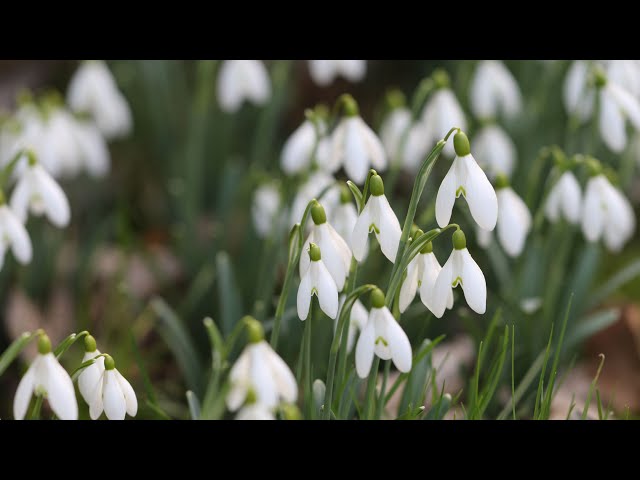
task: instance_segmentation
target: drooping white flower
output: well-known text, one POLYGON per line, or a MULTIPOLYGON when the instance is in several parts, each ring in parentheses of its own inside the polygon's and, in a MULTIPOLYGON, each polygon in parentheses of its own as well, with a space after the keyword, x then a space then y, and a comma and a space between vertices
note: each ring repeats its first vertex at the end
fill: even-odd
POLYGON ((361 333, 357 343, 355 357, 357 374, 361 378, 366 378, 369 374, 374 354, 383 360, 392 360, 397 369, 401 372, 410 372, 412 364, 412 352, 410 343, 406 334, 384 303, 384 294, 377 288, 372 294, 372 306, 367 324, 361 333))
POLYGON ((507 117, 511 117, 520 112, 522 105, 522 96, 518 85, 514 77, 502 62, 494 60, 479 61, 471 86, 470 99, 471 109, 476 117, 483 119, 496 118, 499 113, 507 117))
POLYGON ((467 303, 471 309, 480 314, 484 314, 486 310, 486 300, 487 292, 485 276, 466 248, 466 239, 464 233, 458 229, 453 236, 453 242, 454 248, 450 256, 437 277, 433 294, 433 307, 432 311, 436 317, 440 318, 444 313, 448 300, 453 288, 461 285, 467 303))
POLYGON ((567 171, 562 174, 558 180, 552 187, 547 197, 545 204, 545 214, 550 221, 554 223, 558 221, 562 215, 569 223, 576 224, 580 223, 581 213, 581 189, 577 179, 571 171, 567 171))
POLYGON ((233 113, 239 110, 244 100, 250 101, 256 105, 265 105, 271 96, 271 83, 268 72, 264 64, 258 60, 226 60, 221 64, 217 86, 217 95, 219 104, 222 110, 229 113, 233 113))
POLYGON ((608 60, 606 67, 606 74, 609 79, 636 97, 640 97, 640 63, 636 60, 608 60))
MULTIPOLYGON (((441 87, 433 93, 425 105, 421 116, 427 145, 434 145, 440 140, 444 138, 451 128, 456 127, 466 131, 467 126, 466 119, 463 111, 454 93, 447 85, 448 80, 440 80, 441 87)), ((448 142, 443 151, 447 156, 454 156, 454 151, 453 146, 448 142)))
POLYGON ((24 419, 33 394, 46 397, 51 408, 58 418, 65 420, 76 420, 78 416, 78 408, 73 383, 70 376, 60 364, 51 350, 51 343, 46 335, 41 335, 38 341, 38 354, 19 383, 14 399, 13 407, 14 419, 19 420, 24 419))
POLYGON ((490 178, 494 178, 499 174, 503 174, 510 178, 514 169, 516 161, 516 148, 513 142, 506 132, 499 126, 495 124, 490 124, 481 128, 473 138, 474 150, 474 156, 477 160, 479 165, 487 174, 490 178))
POLYGON ((37 216, 46 215, 50 222, 58 227, 63 227, 69 224, 71 214, 68 200, 63 190, 41 165, 30 156, 28 166, 17 183, 12 193, 10 202, 11 208, 20 222, 25 223, 29 212, 37 216))
POLYGON ((425 156, 429 148, 429 140, 425 134, 426 128, 420 120, 412 124, 412 118, 411 111, 405 107, 394 108, 385 119, 380 129, 380 138, 389 158, 394 162, 399 162, 406 169, 413 172, 417 170, 425 156), (400 149, 403 141, 405 142, 404 147, 400 149))
POLYGON ((387 157, 383 145, 376 135, 358 114, 357 107, 354 102, 349 102, 347 109, 347 116, 341 119, 332 136, 331 156, 329 162, 332 167, 343 166, 349 178, 361 186, 365 181, 371 167, 381 171, 387 169, 387 157))
MULTIPOLYGON (((321 204, 317 203, 311 208, 311 215, 313 222, 310 233, 303 245, 303 252, 307 251, 312 243, 317 245, 322 253, 322 261, 334 280, 338 291, 342 290, 349 272, 352 254, 346 242, 327 221, 327 216, 321 204)), ((300 276, 303 277, 311 263, 310 256, 301 253, 299 266, 300 276)))
POLYGON ((294 375, 288 366, 264 339, 264 334, 261 326, 255 319, 251 319, 249 331, 249 343, 240 355, 231 369, 229 375, 231 387, 226 399, 227 408, 232 411, 236 411, 244 404, 258 404, 267 409, 272 409, 282 402, 293 403, 297 400, 298 389, 294 375))
POLYGON ((255 190, 251 210, 254 228, 261 238, 265 238, 271 235, 281 227, 283 216, 281 209, 281 203, 280 192, 277 186, 273 183, 267 183, 260 186, 255 190))
MULTIPOLYGON (((356 300, 353 305, 350 314, 349 329, 347 339, 347 353, 351 353, 354 345, 357 333, 362 331, 367 324, 369 314, 360 300, 356 300)), ((340 298, 339 310, 341 310, 344 304, 347 295, 341 295, 340 298)), ((334 334, 339 334, 339 332, 335 332, 338 318, 336 318, 336 322, 334 324, 334 334)))
POLYGON ((364 77, 366 73, 366 60, 309 60, 309 70, 314 83, 322 87, 327 86, 333 82, 337 76, 341 76, 353 83, 361 81, 364 77))
POLYGON ((481 228, 491 231, 495 228, 498 214, 498 206, 496 194, 484 171, 480 168, 471 154, 468 140, 464 132, 457 132, 454 137, 454 142, 456 155, 450 168, 443 180, 438 191, 436 199, 436 218, 439 226, 444 227, 449 224, 455 199, 462 194, 466 199, 473 218, 481 228))
MULTIPOLYGON (((104 357, 99 357, 90 365, 82 370, 78 378, 78 385, 80 393, 89 406, 93 400, 93 395, 96 391, 98 384, 102 379, 103 374, 105 370, 104 357)), ((84 363, 96 357, 102 353, 97 349, 95 340, 91 335, 85 336, 85 353, 81 362, 84 363)))
POLYGON ((137 398, 131 385, 115 367, 115 362, 111 356, 107 355, 104 357, 104 368, 93 390, 89 395, 90 400, 89 405, 89 411, 91 419, 95 420, 99 418, 103 411, 109 420, 124 420, 127 413, 133 418, 137 413, 138 407, 137 398))
POLYGON ((333 209, 332 216, 332 224, 338 234, 345 240, 349 240, 356 224, 358 216, 357 210, 354 204, 349 191, 345 186, 340 192, 340 203, 333 209))
POLYGON ((486 249, 490 247, 492 240, 493 236, 492 231, 487 231, 476 225, 476 240, 478 244, 481 248, 486 249))
MULTIPOLYGON (((321 120, 317 127, 312 121, 307 119, 291 134, 284 144, 281 156, 281 165, 284 172, 288 175, 293 175, 304 171, 310 168, 312 164, 314 149, 319 141, 318 133, 322 137, 326 132, 326 125, 321 120)), ((318 161, 319 166, 323 167, 327 166, 318 161)))
POLYGON ((10 247, 18 262, 24 265, 30 262, 32 257, 32 246, 30 238, 24 226, 9 207, 3 203, 4 199, 0 196, 0 269, 4 263, 4 257, 7 249, 10 247))
POLYGON ((102 134, 109 140, 123 137, 130 133, 132 128, 132 115, 128 102, 118 88, 114 78, 106 64, 102 61, 88 61, 81 64, 71 79, 67 93, 67 101, 71 109, 76 112, 89 112, 102 134))
POLYGON ((591 117, 593 111, 595 100, 595 93, 593 89, 588 86, 590 65, 588 61, 576 60, 570 65, 563 87, 563 100, 565 108, 568 114, 575 115, 582 123, 591 117))
POLYGON ((270 408, 260 403, 255 403, 249 404, 242 407, 238 412, 235 418, 237 420, 276 420, 275 416, 270 408))
POLYGON ((588 241, 594 242, 602 238, 607 248, 613 252, 618 252, 634 233, 636 224, 635 215, 632 208, 624 195, 610 183, 606 176, 601 173, 590 178, 586 186, 582 216, 582 230, 588 241))
POLYGON ((498 214, 497 227, 497 237, 505 252, 511 257, 515 257, 519 256, 523 249, 525 244, 526 238, 532 226, 532 218, 529 210, 525 203, 508 184, 508 180, 503 176, 499 176, 497 183, 498 214))
POLYGON ((374 232, 381 248, 382 252, 391 262, 395 262, 397 252, 402 231, 399 222, 384 193, 384 185, 380 175, 373 175, 370 180, 370 190, 371 194, 355 225, 351 238, 352 253, 358 262, 362 262, 368 251, 369 233, 374 232))
MULTIPOLYGON (((313 294, 317 296, 321 310, 332 319, 336 319, 339 304, 338 297, 338 289, 335 281, 326 266, 322 258, 321 250, 316 244, 312 243, 309 246, 308 256, 310 257, 310 264, 302 276, 297 295, 297 309, 298 315, 301 320, 305 320, 308 315, 313 294)), ((301 256, 307 254, 304 251, 301 256)))
POLYGON ((331 217, 333 210, 339 201, 340 195, 340 189, 332 175, 322 171, 316 171, 311 174, 307 180, 299 189, 294 199, 291 210, 290 223, 292 225, 301 221, 302 217, 307 206, 310 201, 319 196, 322 191, 327 190, 321 200, 328 216, 331 217))
POLYGON ((98 178, 103 177, 109 172, 111 161, 110 153, 107 146, 105 139, 96 125, 90 122, 85 122, 75 121, 75 139, 78 146, 80 158, 82 165, 90 176, 98 178))
POLYGON ((380 128, 380 139, 389 158, 395 161, 399 151, 403 135, 410 128, 412 121, 412 115, 410 110, 405 107, 399 107, 393 109, 385 118, 380 128))

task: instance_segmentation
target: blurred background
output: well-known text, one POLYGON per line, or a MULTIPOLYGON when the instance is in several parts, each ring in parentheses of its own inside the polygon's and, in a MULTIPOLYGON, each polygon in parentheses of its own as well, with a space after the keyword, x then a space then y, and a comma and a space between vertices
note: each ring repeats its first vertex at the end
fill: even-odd
MULTIPOLYGON (((97 179, 84 174, 61 181, 71 205, 72 219, 68 228, 56 229, 40 218, 29 218, 28 227, 35 251, 30 265, 22 266, 8 253, 0 275, 0 353, 22 332, 44 327, 55 345, 73 332, 90 329, 101 351, 109 352, 139 395, 139 418, 189 418, 185 390, 204 395, 212 356, 202 319, 209 315, 226 335, 244 314, 253 313, 270 328, 287 264, 286 229, 266 240, 257 233, 251 217, 253 194, 262 183, 278 180, 285 204, 290 205, 305 176, 287 177, 281 172, 280 156, 285 139, 304 121, 304 110, 323 102, 331 110, 339 96, 349 92, 357 101, 363 118, 377 133, 388 111, 387 92, 399 88, 409 100, 422 79, 443 68, 466 115, 473 153, 473 135, 481 125, 469 110, 469 90, 478 61, 367 61, 365 78, 353 84, 341 77, 322 87, 311 78, 307 61, 265 61, 272 83, 272 97, 263 107, 246 103, 234 115, 221 110, 215 95, 219 61, 160 61, 107 61, 132 110, 133 130, 127 137, 109 143, 111 166, 108 175, 97 179)), ((585 242, 576 226, 545 224, 532 234, 520 259, 507 258, 495 244, 486 251, 477 246, 471 226, 465 228, 473 256, 481 266, 488 281, 490 305, 486 316, 476 316, 463 306, 438 321, 417 300, 402 318, 402 324, 415 346, 426 337, 447 336, 433 356, 448 362, 440 377, 451 389, 462 389, 475 364, 475 353, 496 308, 503 308, 503 323, 516 326, 515 381, 522 379, 546 344, 552 323, 560 324, 570 292, 575 293, 567 335, 576 339, 563 353, 562 364, 566 377, 556 397, 556 408, 564 417, 570 402, 585 398, 603 352, 607 356, 599 381, 602 398, 616 412, 640 413, 640 281, 636 275, 640 238, 636 233, 621 253, 611 254, 601 246, 585 242), (542 296, 544 305, 532 313, 523 313, 513 301, 542 296), (624 269, 635 265, 621 282, 610 283, 624 269)), ((631 145, 621 154, 613 153, 594 137, 592 125, 573 126, 563 107, 562 90, 570 61, 505 61, 523 93, 522 112, 501 125, 518 148, 512 186, 536 212, 552 162, 540 166, 535 162, 543 146, 558 145, 568 153, 590 153, 620 173, 620 185, 636 211, 640 200, 639 154, 631 145)), ((28 90, 34 98, 56 90, 64 97, 79 61, 0 61, 0 107, 9 115, 28 90)), ((295 314, 295 294, 289 298, 278 352, 293 366, 297 359, 303 327, 295 314)), ((428 184, 417 216, 424 230, 436 227, 432 212, 436 189, 451 163, 441 160, 428 184)), ((0 379, 0 418, 10 418, 14 391, 27 363, 16 361, 0 379)), ((414 172, 402 170, 389 196, 402 224, 413 185, 414 172)), ((328 321, 317 330, 316 373, 322 378, 333 328, 328 321)), ((383 282, 391 264, 372 254, 357 281, 383 282)), ((488 414, 497 414, 509 398, 509 371, 504 374, 505 391, 499 390, 488 414)), ((63 363, 73 370, 81 361, 80 345, 66 353, 63 363)), ((442 264, 448 255, 449 240, 434 247, 442 264)), ((534 402, 529 388, 522 399, 523 411, 534 402)), ((463 225, 472 225, 454 210, 454 220, 463 225)), ((335 177, 347 180, 342 170, 335 177)))

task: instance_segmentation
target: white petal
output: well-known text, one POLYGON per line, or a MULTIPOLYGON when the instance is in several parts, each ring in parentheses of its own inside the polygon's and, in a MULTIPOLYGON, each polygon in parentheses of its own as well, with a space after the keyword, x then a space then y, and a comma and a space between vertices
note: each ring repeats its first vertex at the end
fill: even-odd
POLYGON ((227 60, 222 63, 218 77, 217 90, 217 96, 221 109, 229 113, 234 113, 240 108, 243 98, 243 94, 240 88, 236 72, 238 60, 227 60))
POLYGON ((238 413, 235 418, 237 420, 275 420, 275 417, 269 408, 259 403, 253 403, 255 404, 248 405, 242 408, 238 413))
MULTIPOLYGON (((478 226, 476 230, 476 239, 478 244, 481 248, 486 249, 490 247, 492 238, 492 232, 485 230, 478 226)), ((500 209, 499 211, 499 219, 500 217, 500 209)), ((499 220, 498 222, 498 229, 499 227, 499 220)))
MULTIPOLYGON (((316 231, 316 227, 314 224, 309 235, 303 244, 302 251, 300 255, 299 268, 299 273, 301 278, 303 277, 309 267, 311 262, 309 254, 310 243, 318 243, 315 235, 316 231)), ((324 251, 320 245, 322 254, 324 251)))
POLYGON ((138 406, 137 398, 135 392, 132 387, 130 383, 122 376, 120 372, 116 369, 116 378, 118 382, 125 399, 126 409, 127 413, 132 417, 133 417, 137 414, 138 406))
POLYGON ((278 393, 275 381, 269 366, 268 360, 265 358, 263 349, 257 344, 249 345, 251 362, 250 371, 251 384, 255 391, 258 402, 270 407, 275 407, 278 402, 278 393))
POLYGON ((591 117, 594 104, 594 92, 587 85, 589 66, 585 61, 578 60, 572 63, 567 74, 563 88, 563 98, 566 110, 569 114, 576 115, 583 121, 591 117))
POLYGON ((31 188, 29 175, 23 174, 16 184, 11 195, 10 204, 11 209, 22 224, 26 223, 28 215, 29 204, 31 193, 31 188))
POLYGON ((498 207, 497 198, 493 187, 482 169, 477 164, 471 154, 461 158, 467 170, 467 179, 465 187, 465 197, 469 206, 471 214, 480 227, 486 230, 492 231, 496 226, 498 211, 498 207))
POLYGON ((379 233, 376 231, 376 236, 380 244, 381 249, 383 253, 392 263, 395 262, 400 239, 402 233, 399 222, 385 195, 375 196, 372 195, 369 200, 374 210, 378 212, 379 216, 376 220, 377 227, 379 228, 379 233))
POLYGON ((640 131, 640 102, 630 93, 614 83, 609 82, 606 87, 605 87, 609 96, 614 100, 617 105, 625 114, 632 124, 635 130, 640 131))
POLYGON ((370 321, 361 333, 356 346, 355 361, 357 374, 361 378, 366 378, 369 374, 373 358, 374 352, 375 332, 374 323, 370 321))
POLYGON ((311 280, 311 273, 309 268, 306 273, 302 276, 297 295, 297 309, 298 315, 301 320, 305 320, 307 318, 309 311, 311 299, 311 293, 312 289, 311 280))
POLYGON ((353 83, 361 81, 364 77, 366 73, 366 60, 335 60, 335 62, 339 62, 338 64, 343 76, 348 80, 353 83))
POLYGON ((386 334, 386 339, 389 344, 389 348, 391 352, 391 357, 396 368, 401 372, 408 372, 411 370, 412 362, 412 352, 410 343, 407 335, 386 307, 384 313, 387 325, 386 334))
POLYGON ((264 64, 258 60, 244 60, 243 64, 245 71, 243 72, 245 76, 247 84, 245 93, 247 98, 257 105, 263 105, 268 101, 271 95, 271 85, 268 72, 264 64))
POLYGON ((471 256, 466 248, 458 251, 462 259, 462 270, 461 274, 462 280, 462 288, 464 292, 465 298, 470 308, 480 314, 484 314, 486 310, 486 295, 487 295, 485 278, 480 268, 471 256))
POLYGON ((309 167, 311 162, 313 149, 316 141, 316 134, 314 125, 307 119, 303 124, 296 129, 286 141, 283 148, 281 158, 281 165, 284 172, 289 175, 292 175, 303 171, 309 167))
POLYGON ((320 307, 323 312, 332 319, 335 319, 337 315, 339 303, 338 296, 338 290, 335 282, 324 264, 324 263, 321 259, 320 261, 311 263, 310 270, 312 281, 314 280, 320 307))
POLYGON ((593 177, 588 182, 585 192, 582 219, 582 230, 585 237, 588 241, 593 242, 597 241, 602 234, 605 224, 605 213, 602 209, 602 203, 598 177, 593 177))
POLYGON ((103 400, 103 396, 104 374, 106 373, 106 369, 102 374, 99 381, 96 386, 95 390, 89 395, 91 401, 89 405, 90 409, 90 418, 93 420, 97 420, 100 416, 104 409, 103 400))
POLYGON ((574 224, 578 224, 580 222, 581 208, 581 190, 578 182, 572 172, 565 172, 562 177, 561 203, 561 207, 565 217, 568 221, 574 224))
POLYGON ((624 118, 621 111, 611 98, 604 91, 599 94, 600 100, 600 107, 599 124, 600 132, 605 143, 611 150, 617 153, 621 153, 626 144, 627 140, 624 118))
POLYGON ((370 127, 359 117, 357 117, 360 134, 364 143, 371 165, 377 170, 382 171, 387 168, 387 157, 383 146, 380 140, 370 127))
POLYGON ((88 173, 94 177, 104 177, 109 171, 111 161, 109 151, 105 140, 97 126, 87 122, 82 123, 77 123, 76 132, 76 140, 88 173))
POLYGON ((14 397, 13 410, 14 419, 21 420, 25 417, 35 386, 35 368, 36 362, 39 362, 41 357, 39 355, 34 361, 20 381, 14 397))
POLYGON ((417 266, 419 260, 420 254, 412 260, 407 268, 407 275, 402 284, 399 297, 399 307, 401 314, 405 311, 414 299, 418 286, 418 279, 419 270, 417 266))
POLYGON ((270 365, 271 371, 277 386, 280 397, 285 401, 289 403, 293 403, 297 400, 298 389, 296 380, 291 370, 278 354, 270 347, 270 345, 263 341, 261 344, 261 348, 265 351, 264 355, 270 365))
POLYGON ((395 159, 398 154, 403 134, 410 127, 411 121, 411 111, 405 107, 393 109, 386 117, 380 129, 380 139, 387 153, 391 158, 395 159))
POLYGON ((310 74, 315 84, 319 86, 326 86, 333 82, 336 75, 336 68, 332 60, 309 60, 309 68, 310 74))
POLYGON ((370 318, 369 322, 374 324, 375 331, 374 354, 383 360, 387 360, 391 359, 392 355, 388 338, 389 337, 388 332, 389 324, 386 312, 390 313, 387 307, 381 308, 372 308, 370 314, 370 318))
MULTIPOLYGON (((91 396, 94 392, 99 381, 101 381, 102 374, 104 370, 104 358, 100 357, 91 365, 82 370, 78 378, 78 385, 80 393, 89 406, 93 398, 91 396)), ((97 349, 96 351, 89 353, 85 353, 82 361, 83 363, 90 360, 100 353, 97 349)))
POLYGON ((429 308, 437 318, 441 318, 447 306, 447 303, 452 290, 453 270, 453 260, 455 252, 454 250, 440 271, 436 280, 432 296, 432 304, 429 308))
POLYGON ((336 231, 345 241, 350 240, 356 223, 358 218, 357 210, 353 203, 350 202, 345 204, 341 204, 335 209, 333 217, 332 224, 336 231))
POLYGON ((47 372, 47 378, 43 385, 47 392, 47 397, 49 404, 56 415, 62 420, 77 420, 78 416, 78 408, 76 399, 74 386, 70 376, 66 371, 58 362, 53 353, 49 353, 44 356, 42 360, 47 372))
POLYGON ((250 359, 250 351, 248 347, 246 347, 236 361, 229 374, 231 388, 226 398, 226 402, 227 406, 230 411, 235 411, 242 406, 246 397, 249 379, 250 359))
POLYGON ((322 253, 322 261, 331 275, 337 287, 338 292, 342 290, 348 273, 348 264, 345 266, 345 254, 350 264, 351 253, 348 247, 345 243, 327 222, 323 224, 312 227, 317 231, 318 245, 322 253))
POLYGON ((30 263, 32 256, 32 247, 30 239, 24 226, 7 206, 5 205, 0 207, 0 221, 4 229, 4 233, 9 239, 13 253, 18 261, 23 264, 30 263))
POLYGON ((512 141, 503 129, 496 125, 487 125, 480 130, 473 139, 474 156, 477 160, 479 165, 488 172, 491 176, 495 176, 500 173, 510 177, 514 168, 516 156, 516 148, 512 141))
POLYGON ((124 395, 120 387, 116 374, 115 369, 110 370, 105 370, 103 382, 103 401, 105 414, 109 420, 124 420, 126 415, 126 403, 124 395))
POLYGON ((356 222, 351 238, 351 248, 353 255, 358 262, 362 262, 367 254, 369 229, 372 222, 372 204, 371 199, 375 197, 370 197, 356 222))
POLYGON ((435 209, 436 211, 436 217, 438 225, 442 228, 448 225, 451 218, 452 211, 456 196, 456 191, 459 180, 457 179, 455 162, 459 162, 460 158, 456 158, 444 178, 437 192, 435 209))
POLYGON ((40 166, 37 165, 32 168, 32 172, 34 179, 34 186, 37 186, 38 190, 43 202, 47 216, 52 223, 58 227, 63 227, 67 226, 70 220, 70 208, 68 200, 63 190, 53 178, 40 166))
POLYGON ((344 153, 343 166, 349 178, 357 184, 361 185, 365 182, 369 169, 369 154, 361 128, 361 119, 358 117, 344 119, 346 130, 344 136, 344 153))
POLYGON ((518 256, 523 250, 527 234, 531 226, 531 215, 527 207, 519 196, 509 187, 498 190, 497 194, 499 205, 499 209, 497 229, 500 242, 507 254, 513 257, 518 256))
POLYGON ((433 252, 425 254, 421 254, 424 266, 420 289, 420 297, 422 302, 430 311, 434 312, 433 301, 433 297, 435 289, 435 283, 442 268, 439 263, 433 252))

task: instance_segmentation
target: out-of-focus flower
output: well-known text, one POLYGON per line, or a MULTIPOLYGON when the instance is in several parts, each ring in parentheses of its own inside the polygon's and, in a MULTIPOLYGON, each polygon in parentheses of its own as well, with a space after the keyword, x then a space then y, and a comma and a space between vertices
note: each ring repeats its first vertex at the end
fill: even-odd
POLYGON ((510 178, 514 169, 516 161, 516 148, 513 142, 506 132, 499 126, 495 124, 488 124, 480 129, 473 138, 474 150, 474 156, 477 160, 479 165, 487 174, 490 178, 494 178, 499 174, 503 174, 510 178))
POLYGON ((505 176, 498 176, 496 187, 497 191, 498 207, 497 234, 500 243, 507 254, 512 257, 516 257, 520 255, 524 247, 526 239, 532 225, 532 218, 528 208, 524 202, 509 185, 508 181, 505 176))
POLYGON ((254 227, 256 231, 261 238, 266 238, 282 227, 282 219, 287 217, 282 214, 280 192, 276 184, 272 183, 266 183, 261 185, 255 189, 251 210, 254 227))
POLYGON ((475 116, 482 119, 496 118, 500 113, 507 117, 512 117, 520 112, 522 105, 522 96, 518 85, 514 77, 502 62, 494 60, 479 61, 471 86, 470 99, 471 108, 475 116))
POLYGON ((18 262, 24 265, 30 262, 32 257, 32 245, 28 234, 24 226, 14 213, 5 203, 3 194, 0 191, 0 269, 3 265, 6 251, 10 247, 18 262))
POLYGON ((573 224, 579 224, 581 216, 581 190, 578 181, 571 171, 566 171, 560 177, 558 181, 554 184, 549 193, 545 205, 545 214, 550 221, 554 223, 558 221, 562 215, 568 221, 573 224))
POLYGON ((217 86, 217 95, 219 104, 222 110, 229 113, 233 113, 239 110, 242 104, 245 100, 253 103, 258 106, 266 104, 271 96, 271 83, 267 69, 261 61, 257 60, 226 60, 221 64, 217 86))
POLYGON ((341 76, 353 83, 363 80, 366 73, 366 60, 309 60, 309 70, 314 83, 322 87, 327 86, 333 82, 337 76, 341 76))

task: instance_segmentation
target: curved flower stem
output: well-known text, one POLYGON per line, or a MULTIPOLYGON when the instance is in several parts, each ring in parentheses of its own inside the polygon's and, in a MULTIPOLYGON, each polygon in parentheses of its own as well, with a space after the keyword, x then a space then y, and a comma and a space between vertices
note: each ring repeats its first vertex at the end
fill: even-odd
POLYGON ((314 402, 312 391, 311 354, 311 333, 312 327, 311 323, 313 319, 313 297, 310 305, 309 314, 306 320, 306 324, 304 330, 303 340, 304 344, 304 377, 305 381, 304 386, 305 418, 309 420, 313 420, 314 402))
POLYGON ((372 419, 374 412, 376 396, 375 395, 375 388, 377 381, 380 359, 378 356, 375 356, 374 362, 369 375, 364 407, 363 410, 363 419, 372 419))
POLYGON ((60 343, 53 352, 58 360, 66 351, 69 348, 77 341, 90 333, 86 330, 76 334, 72 334, 60 343))
POLYGON ((391 360, 386 360, 384 368, 383 380, 380 392, 378 398, 376 406, 376 412, 375 419, 380 420, 382 416, 383 410, 384 405, 385 407, 385 398, 386 388, 390 370, 391 360))

